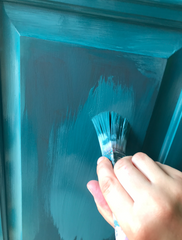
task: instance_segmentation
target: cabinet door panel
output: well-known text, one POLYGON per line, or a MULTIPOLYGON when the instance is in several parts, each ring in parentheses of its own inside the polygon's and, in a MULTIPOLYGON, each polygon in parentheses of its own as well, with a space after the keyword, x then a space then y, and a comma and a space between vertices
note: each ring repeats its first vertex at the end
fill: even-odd
MULTIPOLYGON (((94 203, 86 188, 86 183, 91 179, 96 179, 95 169, 97 158, 101 155, 98 142, 91 118, 102 111, 115 111, 126 117, 132 126, 132 130, 127 150, 130 154, 140 150, 143 142, 160 84, 166 61, 162 59, 147 57, 131 54, 124 54, 113 51, 95 49, 69 44, 45 41, 24 37, 21 40, 21 94, 22 100, 21 104, 22 118, 22 160, 23 216, 23 228, 33 233, 39 219, 41 228, 36 231, 47 232, 44 227, 47 222, 54 224, 52 231, 57 232, 65 239, 72 239, 76 236, 85 239, 99 239, 108 237, 109 232, 106 231, 104 222, 97 215, 94 203), (32 217, 32 230, 30 223, 32 217), (104 232, 100 231, 101 225, 104 232)), ((49 231, 50 236, 54 233, 49 231)), ((38 234, 39 238, 44 235, 38 234)))
POLYGON ((131 130, 127 147, 127 154, 133 154, 138 151, 144 151, 156 160, 164 160, 162 150, 167 154, 166 161, 171 165, 181 168, 179 140, 181 130, 180 115, 178 118, 179 126, 174 134, 168 130, 175 125, 173 118, 181 89, 180 81, 181 73, 180 67, 182 39, 181 18, 175 15, 179 13, 176 6, 170 9, 168 5, 158 5, 146 0, 145 4, 120 1, 114 1, 110 6, 104 2, 102 7, 99 1, 95 1, 95 10, 92 3, 80 3, 76 5, 66 4, 61 1, 43 2, 35 1, 33 6, 29 5, 5 3, 1 7, 1 40, 2 58, 1 67, 3 144, 4 154, 2 161, 5 166, 4 187, 7 201, 4 207, 7 211, 7 219, 2 220, 8 223, 4 225, 10 240, 38 240, 42 239, 67 240, 91 240, 114 239, 114 231, 102 218, 97 211, 94 201, 86 188, 86 184, 89 180, 97 178, 95 168, 100 152, 98 140, 90 118, 103 111, 115 111, 127 118, 131 126, 131 130), (169 136, 172 140, 169 146, 165 147, 165 139, 169 136), (176 154, 174 162, 170 157, 175 150, 176 154), (161 21, 157 21, 156 16, 161 12, 161 21))

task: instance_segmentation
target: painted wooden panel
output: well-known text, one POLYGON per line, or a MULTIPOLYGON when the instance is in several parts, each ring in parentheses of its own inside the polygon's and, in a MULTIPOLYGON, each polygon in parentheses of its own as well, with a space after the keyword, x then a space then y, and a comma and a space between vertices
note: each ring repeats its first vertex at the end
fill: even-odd
POLYGON ((132 129, 128 142, 127 153, 131 154, 143 150, 156 160, 160 158, 176 168, 182 168, 180 159, 181 153, 180 143, 181 123, 181 69, 180 65, 182 40, 180 3, 149 1, 114 1, 110 2, 90 1, 70 2, 58 1, 26 1, 27 5, 8 3, 1 4, 1 86, 2 116, 2 144, 3 154, 1 159, 4 181, 1 188, 1 205, 4 212, 2 216, 4 240, 38 240, 42 239, 69 240, 114 239, 113 229, 103 220, 96 210, 94 202, 86 188, 86 183, 91 179, 96 178, 95 169, 97 158, 101 155, 96 135, 90 118, 103 111, 110 110, 118 112, 129 120, 132 129), (171 158, 175 151, 175 160, 171 158))
POLYGON ((2 226, 2 222, 0 217, 0 240, 3 240, 3 235, 2 226))
POLYGON ((182 172, 181 149, 180 145, 181 141, 181 120, 182 106, 181 102, 182 96, 181 97, 182 83, 182 70, 181 66, 182 56, 182 48, 171 55, 167 62, 166 67, 164 74, 162 83, 159 94, 150 124, 144 146, 144 150, 148 152, 150 156, 162 162, 165 162, 170 165, 181 170, 182 172), (154 143, 154 148, 151 143, 154 143))
MULTIPOLYGON (((5 187, 4 178, 5 180, 4 169, 4 153, 3 136, 3 128, 2 110, 2 106, 1 97, 0 102, 0 240, 3 240, 3 234, 5 237, 6 233, 6 228, 7 230, 6 221, 6 206, 5 202, 6 200, 5 187)), ((1 79, 1 71, 0 72, 0 81, 1 79)), ((1 93, 1 85, 0 87, 0 95, 1 93)), ((1 67, 0 69, 1 70, 1 67)))
POLYGON ((60 235, 64 239, 72 239, 76 237, 86 239, 105 239, 111 234, 104 223, 98 218, 95 207, 85 186, 89 179, 96 178, 95 168, 97 159, 100 155, 100 150, 91 119, 94 115, 106 110, 113 110, 127 117, 132 127, 133 131, 130 138, 129 153, 134 153, 141 148, 160 84, 166 61, 162 59, 120 53, 113 51, 95 49, 70 44, 51 42, 24 37, 21 40, 21 86, 22 136, 22 166, 23 228, 28 235, 25 235, 26 239, 42 239, 45 231, 49 240, 53 233, 58 240, 60 235), (53 226, 48 231, 43 227, 48 223, 53 226), (78 222, 77 217, 81 218, 78 222))

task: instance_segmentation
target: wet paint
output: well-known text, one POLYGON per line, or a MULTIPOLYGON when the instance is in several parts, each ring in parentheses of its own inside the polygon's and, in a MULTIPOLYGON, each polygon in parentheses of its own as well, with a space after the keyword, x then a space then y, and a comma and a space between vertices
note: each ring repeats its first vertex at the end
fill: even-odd
MULTIPOLYGON (((71 240, 106 239, 110 240, 114 238, 113 231, 101 217, 96 210, 95 205, 86 188, 86 182, 96 178, 95 167, 97 159, 100 155, 98 143, 90 119, 102 111, 115 111, 128 118, 132 128, 128 144, 127 153, 132 154, 142 149, 142 145, 148 144, 145 152, 159 154, 164 138, 174 111, 181 87, 178 80, 181 75, 180 65, 181 59, 181 16, 177 7, 169 8, 165 6, 178 6, 167 0, 158 6, 148 0, 140 4, 118 1, 107 2, 95 1, 84 1, 77 2, 77 6, 66 4, 59 5, 52 1, 49 6, 53 6, 54 10, 30 6, 8 3, 4 4, 7 15, 3 12, 3 32, 1 42, 1 75, 3 114, 3 135, 4 161, 6 168, 7 209, 9 240, 21 240, 21 232, 25 240, 71 240)), ((177 160, 169 163, 179 166, 181 157, 180 134, 182 127, 181 121, 168 155, 167 163, 171 158, 173 152, 177 160)), ((2 224, 6 220, 2 217, 2 224)))
POLYGON ((159 156, 159 161, 164 164, 165 164, 170 150, 179 126, 180 122, 181 122, 182 114, 182 90, 179 96, 178 101, 175 108, 171 121, 163 143, 159 156))
MULTIPOLYGON (((2 216, 0 213, 0 240, 3 240, 3 234, 2 227, 1 216, 2 216)), ((1 209, 0 212, 1 213, 1 209)))
MULTIPOLYGON (((4 153, 4 149, 3 130, 3 118, 2 103, 2 99, 0 99, 0 239, 5 240, 9 239, 8 238, 8 234, 7 217, 7 206, 6 193, 5 174, 5 170, 4 153)), ((2 96, 1 85, 1 84, 0 85, 0 96, 2 96)), ((0 83, 1 83, 1 71, 1 67, 0 68, 0 83)), ((1 62, 0 61, 0 67, 1 66, 1 62)))
MULTIPOLYGON (((26 239, 35 239, 37 232, 38 234, 39 228, 39 222, 38 207, 39 209, 38 201, 38 197, 39 195, 37 187, 38 170, 37 153, 37 147, 36 134, 35 134, 30 121, 29 121, 27 116, 27 112, 24 112, 23 116, 22 117, 22 137, 21 135, 22 142, 21 147, 22 145, 22 149, 21 156, 22 154, 22 159, 28 159, 28 163, 27 161, 22 161, 22 177, 23 181, 22 182, 22 193, 23 191, 22 200, 22 216, 28 216, 27 217, 27 223, 23 225, 23 232, 26 232, 26 239), (32 213, 27 215, 27 211, 30 212, 32 213)), ((24 217, 23 218, 24 221, 24 217)))
POLYGON ((143 148, 143 151, 147 152, 151 157, 157 161, 164 161, 168 164, 178 169, 182 170, 181 157, 181 148, 179 145, 181 137, 180 136, 181 132, 180 105, 176 103, 180 102, 180 95, 182 88, 182 73, 181 68, 182 52, 182 48, 180 50, 171 55, 171 57, 167 60, 162 82, 159 93, 154 110, 149 126, 143 148), (152 144, 155 144, 155 148, 152 147, 152 144), (178 129, 176 133, 176 126, 178 129))
MULTIPOLYGON (((21 92, 22 146, 22 156, 24 160, 22 164, 23 202, 23 226, 31 235, 24 231, 22 236, 29 240, 43 238, 49 240, 51 235, 56 239, 80 239, 107 239, 114 235, 113 231, 98 214, 95 205, 86 188, 86 183, 91 179, 96 179, 95 167, 97 159, 100 155, 98 140, 90 118, 103 111, 115 111, 128 119, 133 129, 130 136, 127 152, 131 154, 140 149, 143 142, 162 77, 161 67, 165 67, 165 59, 154 59, 147 57, 149 64, 142 65, 143 73, 134 59, 134 55, 127 56, 121 53, 82 47, 74 45, 46 41, 24 37, 21 41, 21 61, 22 71, 21 92), (32 217, 32 210, 35 207, 36 211, 32 217), (149 68, 153 74, 146 74, 149 68), (27 55, 27 48, 31 54, 27 55), (30 209, 27 207, 31 202, 30 209), (31 176, 26 179, 27 174, 31 176)), ((142 60, 142 55, 137 58, 142 60)))
MULTIPOLYGON (((6 196, 4 196, 4 200, 7 209, 3 209, 7 214, 8 237, 5 232, 5 239, 13 240, 17 240, 22 239, 22 194, 21 157, 21 137, 20 114, 20 41, 19 34, 15 28, 2 9, 2 32, 3 30, 2 39, 1 69, 1 86, 2 100, 3 140, 4 154, 3 161, 5 172, 5 180, 6 196)), ((7 225, 6 224, 6 219, 2 218, 3 226, 7 225)))
MULTIPOLYGON (((81 8, 73 5, 69 6, 64 4, 59 7, 63 11, 54 10, 58 5, 53 5, 53 9, 41 8, 33 6, 27 6, 20 4, 5 3, 6 12, 22 36, 26 36, 36 38, 54 41, 76 44, 87 47, 93 47, 101 49, 107 49, 113 51, 135 53, 139 55, 151 56, 161 58, 167 58, 182 46, 181 32, 179 30, 182 26, 180 14, 175 11, 166 11, 164 18, 164 23, 165 27, 159 25, 163 20, 155 17, 161 16, 163 8, 151 10, 151 5, 148 9, 148 14, 155 12, 156 16, 150 20, 152 24, 148 25, 145 24, 149 18, 143 19, 143 17, 137 16, 143 13, 144 13, 143 4, 139 5, 137 4, 133 5, 118 1, 113 1, 113 3, 102 3, 98 0, 91 3, 87 0, 86 4, 91 5, 91 8, 81 8), (132 13, 127 19, 128 12, 124 13, 126 17, 121 17, 126 9, 135 12, 139 9, 138 15, 132 13), (172 31, 169 27, 173 21, 170 21, 169 16, 173 16, 175 24, 172 24, 172 31), (102 9, 104 5, 106 8, 106 13, 101 10, 97 13, 97 7, 102 9), (113 7, 115 11, 107 12, 113 7), (154 18, 156 18, 156 23, 154 23, 154 18), (67 11, 63 10, 68 7, 67 11)), ((85 2, 82 1, 82 5, 85 5, 85 2)))
MULTIPOLYGON (((98 223, 92 208, 90 208, 90 202, 87 195, 85 195, 85 187, 89 179, 92 178, 95 171, 96 161, 100 154, 100 149, 98 152, 98 140, 94 138, 95 131, 92 126, 91 119, 95 114, 106 108, 118 107, 118 109, 122 107, 123 103, 122 99, 128 100, 129 106, 133 101, 133 92, 129 89, 122 89, 120 85, 114 85, 113 80, 100 80, 97 88, 90 91, 88 98, 84 106, 80 106, 80 109, 77 115, 72 117, 68 109, 68 115, 65 120, 62 121, 58 129, 54 129, 55 134, 50 136, 49 151, 51 156, 52 176, 50 190, 49 208, 53 217, 55 224, 58 228, 61 236, 65 239, 73 239, 75 234, 77 233, 78 238, 89 239, 100 239, 105 238, 109 235, 105 231, 105 237, 100 228, 102 229, 104 225, 98 223), (104 97, 102 99, 101 88, 103 93, 105 93, 108 98, 104 97), (89 227, 91 223, 93 225, 93 229, 89 227), (68 231, 68 227, 72 229, 72 231, 68 231)), ((130 108, 130 114, 127 109, 128 115, 132 116, 132 105, 130 108)), ((123 107, 123 114, 127 113, 124 107, 123 107)))

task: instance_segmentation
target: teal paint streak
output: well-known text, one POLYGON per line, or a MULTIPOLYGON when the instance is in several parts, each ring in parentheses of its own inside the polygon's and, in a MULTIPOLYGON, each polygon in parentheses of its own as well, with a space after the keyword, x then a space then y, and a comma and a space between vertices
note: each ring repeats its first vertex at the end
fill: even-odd
POLYGON ((182 163, 181 159, 182 153, 181 143, 182 127, 182 118, 179 124, 175 135, 172 143, 171 146, 170 150, 166 159, 166 164, 181 171, 182 171, 182 163))
POLYGON ((21 153, 23 161, 22 162, 22 180, 23 178, 22 185, 22 212, 23 232, 23 239, 30 240, 34 240, 39 231, 39 216, 38 211, 39 213, 38 197, 39 195, 37 186, 38 172, 37 152, 37 148, 36 133, 34 133, 31 121, 28 120, 27 112, 22 113, 22 125, 21 123, 22 133, 21 138, 22 142, 21 146, 23 151, 21 153), (31 214, 27 213, 31 212, 31 214))
POLYGON ((86 184, 91 178, 95 177, 95 170, 97 157, 101 155, 100 150, 98 147, 98 140, 95 136, 95 131, 92 125, 91 118, 102 111, 109 110, 113 110, 118 112, 132 121, 133 115, 133 104, 134 100, 133 93, 133 89, 127 89, 126 87, 119 84, 114 84, 111 77, 106 80, 101 77, 97 87, 91 89, 87 100, 84 106, 80 106, 77 115, 72 114, 69 109, 65 120, 63 119, 58 127, 54 129, 49 142, 49 156, 51 160, 52 171, 51 176, 50 197, 47 212, 50 209, 55 225, 58 227, 60 235, 65 239, 74 239, 75 234, 79 238, 91 240, 93 239, 98 240, 107 238, 110 233, 110 229, 103 231, 99 230, 105 228, 105 223, 97 220, 98 217, 95 210, 89 195, 85 193, 86 184))
MULTIPOLYGON (((91 1, 77 0, 58 0, 53 1, 53 0, 49 1, 43 0, 35 0, 32 2, 31 0, 27 0, 28 3, 35 6, 35 5, 54 9, 71 11, 75 11, 89 14, 93 14, 99 16, 107 16, 112 18, 126 20, 130 20, 136 23, 142 23, 155 24, 161 26, 165 26, 175 28, 180 28, 182 19, 180 12, 180 7, 182 6, 181 1, 152 1, 154 0, 148 1, 119 1, 115 0, 111 1, 103 0, 104 1, 95 0, 91 1)), ((15 2, 24 3, 23 0, 6 0, 3 2, 15 2)))
POLYGON ((120 51, 162 58, 167 58, 182 46, 182 32, 164 28, 157 28, 153 26, 146 26, 143 24, 135 24, 116 19, 111 19, 104 16, 100 17, 87 14, 52 10, 50 9, 27 6, 5 3, 6 12, 22 36, 44 39, 54 41, 64 42, 81 45, 87 47, 93 47, 101 49, 107 49, 116 51, 120 51))
POLYGON ((138 70, 139 71, 145 76, 151 79, 154 79, 159 81, 160 82, 164 72, 166 65, 167 60, 159 61, 159 59, 158 58, 148 57, 150 56, 145 56, 139 57, 138 55, 134 55, 126 54, 126 58, 131 58, 132 62, 133 60, 138 70))
POLYGON ((21 180, 21 142, 20 111, 20 46, 19 35, 16 30, 7 17, 3 11, 3 29, 2 49, 3 49, 1 57, 2 57, 1 67, 2 71, 1 87, 2 89, 2 99, 3 121, 3 130, 4 152, 5 159, 6 179, 7 207, 8 231, 8 240, 18 240, 22 239, 22 198, 21 193, 22 189, 21 180))
MULTIPOLYGON (((6 240, 7 238, 7 226, 6 207, 6 202, 5 185, 5 181, 4 156, 4 150, 3 137, 3 133, 2 114, 2 102, 1 98, 2 94, 1 89, 1 67, 0 69, 0 240, 6 240)), ((1 12, 1 7, 0 9, 0 14, 1 12)), ((1 66, 1 63, 0 65, 1 66)))
POLYGON ((3 237, 2 224, 1 217, 2 219, 2 213, 1 215, 2 210, 0 208, 0 240, 4 240, 3 237))
POLYGON ((180 123, 181 122, 182 114, 182 90, 181 92, 177 102, 176 107, 173 114, 169 127, 164 140, 159 156, 159 161, 165 164, 170 150, 176 134, 180 123))
POLYGON ((2 27, 3 23, 2 25, 3 18, 2 15, 3 17, 3 5, 4 4, 0 3, 0 55, 1 57, 2 45, 2 37, 3 33, 2 31, 2 27))
POLYGON ((7 204, 6 197, 5 178, 5 171, 4 154, 4 150, 3 131, 3 121, 2 102, 2 95, 1 82, 2 78, 1 71, 1 58, 2 42, 2 38, 3 32, 2 34, 2 29, 3 23, 2 25, 3 19, 3 7, 1 3, 0 6, 0 210, 1 208, 0 213, 0 239, 5 240, 9 239, 8 238, 7 216, 7 204))
MULTIPOLYGON (((180 50, 173 54, 167 61, 164 73, 162 82, 158 96, 152 116, 149 126, 145 141, 144 142, 143 151, 148 153, 152 159, 158 160, 159 155, 162 150, 165 137, 167 132, 170 125, 171 120, 175 111, 176 105, 178 101, 182 87, 182 80, 181 82, 182 76, 181 66, 182 54, 182 48, 180 50)), ((167 164, 176 167, 178 166, 177 162, 180 163, 181 159, 180 148, 178 143, 178 137, 175 136, 175 142, 176 148, 171 146, 171 150, 169 152, 170 157, 174 154, 176 157, 176 159, 171 158, 171 161, 167 156, 167 164)), ((175 134, 179 137, 179 132, 175 134)))
MULTIPOLYGON (((24 54, 31 53, 30 59, 35 61, 33 67, 28 65, 29 61, 22 61, 22 72, 27 72, 31 76, 22 78, 22 87, 23 91, 21 115, 23 126, 27 124, 22 135, 22 142, 28 137, 29 133, 36 133, 30 139, 35 141, 30 152, 36 152, 34 156, 36 162, 28 163, 29 157, 22 167, 24 184, 23 188, 23 213, 25 214, 23 223, 26 230, 31 219, 32 236, 36 239, 50 239, 51 233, 55 240, 60 239, 59 231, 50 215, 49 202, 49 193, 54 190, 50 188, 52 176, 51 172, 54 166, 53 156, 59 153, 54 152, 60 147, 49 144, 49 151, 47 155, 49 136, 52 142, 57 142, 59 125, 77 122, 77 117, 85 103, 88 91, 95 85, 90 94, 99 90, 99 86, 103 85, 105 89, 110 86, 105 93, 112 93, 113 86, 129 89, 133 88, 133 96, 134 102, 131 122, 137 141, 130 141, 131 148, 128 152, 134 152, 141 147, 160 86, 165 60, 145 58, 142 54, 166 58, 181 47, 181 33, 167 29, 139 26, 117 21, 117 17, 112 19, 97 17, 61 12, 61 16, 57 11, 38 10, 34 8, 15 7, 6 5, 6 10, 14 24, 20 30, 20 34, 57 41, 75 43, 87 47, 85 56, 80 54, 81 47, 78 51, 79 57, 75 55, 74 46, 69 45, 74 55, 62 44, 66 48, 65 52, 57 45, 46 43, 45 48, 39 45, 40 51, 47 53, 41 56, 35 46, 31 47, 22 44, 21 50, 24 54), (32 175, 31 183, 25 180, 27 171, 32 165, 35 171, 32 175), (114 50, 108 55, 97 49, 91 49, 91 47, 114 50), (124 57, 119 51, 136 53, 136 56, 124 57), (28 193, 24 189, 27 184, 33 196, 30 201, 28 193), (34 206, 38 209, 36 214, 30 218, 34 206), (33 197, 34 201, 28 210, 28 205, 33 197), (101 74, 100 85, 95 84, 101 74), (114 60, 112 56, 118 54, 118 58, 114 60), (86 62, 86 55, 92 60, 86 62), (80 92, 77 85, 84 90, 80 92), (119 63, 118 69, 113 67, 119 63), (37 181, 37 188, 33 187, 37 181), (71 87, 70 92, 65 90, 71 87), (32 221, 37 217, 38 221, 32 221), (24 65, 29 67, 23 69, 24 65), (64 84, 59 83, 60 79, 64 84), (61 71, 56 69, 61 67, 61 71), (30 83, 26 82, 27 78, 30 83)), ((20 141, 15 138, 20 136, 19 126, 20 118, 20 107, 16 98, 19 86, 14 76, 19 74, 20 67, 19 58, 13 57, 14 47, 6 31, 8 42, 4 44, 5 48, 3 55, 3 73, 7 74, 7 78, 3 76, 3 91, 5 90, 3 97, 5 103, 4 108, 5 118, 5 133, 11 133, 5 139, 6 159, 13 158, 13 153, 17 154, 16 160, 20 161, 20 141), (9 57, 4 58, 4 52, 13 54, 9 57), (11 135, 18 128, 18 135, 11 135), (19 107, 17 113, 14 109, 15 105, 19 107), (15 146, 17 151, 11 148, 8 146, 15 146), (9 89, 9 82, 13 83, 9 89), (18 118, 10 119, 14 115, 18 118), (12 77, 10 82, 9 72, 12 77), (14 97, 12 101, 10 95, 14 97)), ((9 167, 7 179, 11 181, 10 191, 14 186, 14 182, 20 184, 12 174, 20 170, 20 166, 11 165, 12 171, 9 167)), ((20 213, 19 204, 9 212, 10 221, 20 213)), ((82 181, 74 194, 80 198, 80 188, 82 181)), ((167 14, 166 16, 179 18, 177 14, 167 14)), ((102 98, 108 99, 108 94, 103 94, 101 88, 102 98)), ((69 198, 69 185, 65 193, 69 198)), ((11 237, 15 236, 15 232, 10 230, 11 237)), ((94 172, 95 164, 89 169, 94 172)), ((15 197, 20 196, 18 190, 15 197)), ((11 204, 11 198, 9 198, 9 207, 11 204)), ((23 145, 24 151, 28 147, 23 145)), ((25 157, 29 153, 25 151, 25 157)), ((111 6, 109 1, 107 7, 111 6)), ((26 238, 28 233, 24 232, 26 238)), ((101 97, 97 100, 102 101, 101 97)), ((16 224, 21 223, 17 220, 16 224)), ((153 13, 158 15, 157 11, 153 13)), ((123 101, 124 105, 128 103, 123 101)), ((15 30, 11 24, 13 31, 15 30)))
POLYGON ((119 84, 115 84, 113 80, 113 76, 108 77, 106 81, 105 77, 101 76, 98 82, 98 86, 91 89, 89 93, 88 99, 84 107, 85 107, 89 113, 90 118, 91 118, 98 114, 102 111, 113 111, 117 112, 131 121, 131 125, 133 125, 134 111, 133 113, 134 107, 134 92, 132 87, 129 88, 124 85, 119 84), (119 105, 121 106, 120 110, 118 106, 119 105))

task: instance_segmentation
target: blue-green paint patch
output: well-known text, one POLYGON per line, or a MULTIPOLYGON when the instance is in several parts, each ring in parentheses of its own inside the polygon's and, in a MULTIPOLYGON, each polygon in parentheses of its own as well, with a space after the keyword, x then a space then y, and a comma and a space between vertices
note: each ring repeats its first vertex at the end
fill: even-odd
MULTIPOLYGON (((22 239, 22 197, 21 154, 21 136, 20 113, 20 37, 16 29, 11 22, 2 8, 2 29, 3 33, 2 36, 1 73, 1 84, 2 96, 1 94, 2 102, 3 130, 4 159, 6 172, 5 171, 6 194, 4 202, 6 198, 7 212, 7 218, 8 235, 5 233, 5 238, 12 239, 22 239)), ((6 219, 3 225, 4 227, 6 224, 6 219)), ((5 228, 5 232, 7 231, 5 228)))
MULTIPOLYGON (((165 59, 145 58, 146 64, 141 66, 144 71, 152 70, 152 75, 142 74, 136 62, 131 58, 135 54, 128 55, 112 51, 81 47, 76 45, 59 43, 21 37, 21 91, 22 147, 23 159, 22 172, 23 190, 22 194, 23 204, 23 229, 27 229, 28 224, 32 231, 31 235, 35 240, 42 239, 49 240, 53 235, 55 240, 65 239, 63 240, 78 239, 106 239, 113 234, 113 230, 102 218, 96 210, 94 202, 86 188, 86 183, 91 179, 96 179, 96 162, 101 153, 95 131, 91 121, 92 117, 103 111, 114 111, 127 118, 130 123, 132 130, 128 142, 127 154, 132 154, 140 150, 143 143, 160 85, 162 77, 162 71, 160 66, 165 66, 165 59), (28 169, 34 169, 31 174, 30 180, 26 179, 28 169), (32 216, 32 210, 33 206, 39 210, 32 216), (27 208, 30 201, 32 201, 31 207, 27 208), (29 188, 32 194, 27 193, 29 188), (32 147, 28 148, 32 141, 32 147)), ((25 230, 22 236, 32 240, 25 230)), ((142 55, 138 56, 142 62, 142 55)))
POLYGON ((24 159, 22 162, 22 180, 23 178, 22 185, 22 221, 26 223, 23 226, 23 239, 32 240, 34 239, 36 235, 39 231, 39 210, 38 199, 39 195, 37 187, 38 170, 37 153, 37 140, 35 130, 33 130, 31 121, 28 119, 27 112, 24 112, 22 116, 22 137, 21 135, 22 142, 21 147, 22 145, 22 159, 24 159), (23 220, 26 219, 26 221, 23 220))
POLYGON ((182 170, 181 157, 181 149, 180 145, 181 133, 181 124, 180 99, 180 95, 182 87, 182 72, 181 67, 182 53, 182 49, 181 49, 175 53, 167 60, 162 82, 158 96, 152 116, 148 130, 143 148, 143 151, 148 153, 151 157, 157 161, 164 161, 168 164, 176 168, 182 170))
MULTIPOLYGON (((94 1, 90 4, 90 1, 84 1, 83 5, 94 5, 94 7, 90 9, 86 8, 86 12, 79 13, 80 7, 75 13, 73 10, 73 5, 66 11, 60 11, 32 6, 23 5, 19 4, 5 3, 6 12, 22 36, 36 38, 81 45, 87 47, 94 47, 100 49, 105 49, 113 51, 132 53, 136 53, 138 55, 144 55, 162 58, 167 58, 182 46, 182 35, 180 31, 174 30, 178 22, 176 21, 172 28, 172 30, 161 26, 157 27, 153 26, 156 15, 153 19, 152 17, 150 26, 143 24, 144 20, 141 16, 141 20, 142 24, 136 24, 135 20, 140 20, 140 16, 145 10, 139 9, 144 7, 144 5, 139 6, 138 4, 133 5, 129 4, 124 1, 116 1, 113 3, 109 2, 104 4, 107 10, 107 12, 102 15, 102 10, 100 10, 99 14, 94 15, 94 10, 97 6, 102 9, 103 3, 94 1), (127 11, 127 10, 133 12, 128 20, 121 16, 124 10, 127 11), (114 8, 118 11, 108 13, 109 8, 114 8), (87 13, 91 10, 91 14, 87 13), (127 21, 131 18, 131 22, 127 21), (118 8, 115 6, 119 5, 118 8)), ((177 17, 178 21, 181 13, 168 10, 164 18, 177 17)), ((157 16, 161 14, 156 7, 153 12, 150 6, 149 15, 154 12, 157 16)), ((168 19, 167 28, 173 22, 168 19)), ((156 24, 161 23, 161 19, 157 19, 156 24)), ((166 25, 166 20, 164 19, 164 25, 166 25)), ((181 27, 181 22, 179 22, 179 27, 181 27)), ((64 4, 61 9, 65 7, 64 4)))
POLYGON ((2 219, 1 208, 0 211, 0 240, 3 240, 3 235, 2 226, 2 222, 1 217, 2 219))
MULTIPOLYGON (((158 131, 153 131, 153 124, 150 129, 156 136, 160 135, 162 140, 176 105, 176 98, 181 88, 178 79, 181 75, 181 54, 174 54, 182 45, 181 30, 181 10, 176 7, 177 1, 165 0, 166 2, 145 0, 137 4, 133 1, 79 1, 74 2, 70 0, 60 6, 61 11, 46 9, 15 4, 4 4, 6 13, 2 12, 3 26, 0 27, 0 34, 2 102, 3 106, 3 145, 5 152, 8 225, 9 229, 9 239, 21 239, 23 226, 23 237, 27 239, 62 240, 64 236, 69 236, 71 227, 76 234, 71 236, 76 240, 83 237, 87 239, 93 234, 96 238, 108 236, 113 232, 97 213, 94 204, 85 187, 86 178, 95 178, 95 162, 100 153, 96 145, 97 139, 92 136, 92 128, 88 128, 91 117, 101 111, 115 111, 127 117, 132 127, 127 152, 132 154, 141 149, 161 84, 163 74, 167 58, 173 54, 168 62, 163 82, 166 88, 162 86, 156 106, 157 112, 155 124, 159 126, 158 131), (60 199, 62 206, 60 210, 56 199, 60 199), (30 39, 22 36, 35 37, 39 39, 30 39), (160 101, 164 103, 164 108, 160 106, 160 101), (45 39, 58 42, 44 41, 40 39, 45 39), (60 159, 65 163, 59 166, 60 159), (79 135, 81 130, 84 141, 79 135), (162 117, 159 119, 158 109, 162 117), (164 94, 164 100, 159 98, 164 94), (20 77, 20 64, 21 66, 21 80, 20 77), (88 230, 88 225, 93 233, 88 230), (76 209, 71 206, 75 204, 76 209)), ((180 142, 182 125, 180 120, 178 130, 172 143, 168 158, 176 157, 172 164, 180 163, 181 152, 173 150, 181 149, 180 142)), ((149 145, 161 148, 159 141, 153 141, 149 133, 149 145)), ((51 4, 57 9, 56 1, 51 4)), ((6 221, 3 217, 3 227, 6 221)))
POLYGON ((181 122, 182 114, 182 90, 179 96, 178 101, 175 108, 170 124, 163 143, 160 154, 159 155, 159 161, 164 164, 165 164, 172 144, 180 123, 181 122))
POLYGON ((73 239, 76 234, 79 238, 83 237, 83 239, 100 239, 108 237, 110 230, 105 230, 105 233, 99 230, 104 228, 105 223, 101 222, 99 223, 96 217, 97 216, 89 197, 85 192, 86 183, 92 178, 95 172, 96 161, 100 154, 100 149, 98 149, 98 140, 95 136, 95 131, 92 124, 91 119, 94 115, 106 110, 114 110, 118 111, 132 120, 133 115, 133 104, 134 100, 133 95, 133 89, 127 89, 124 85, 123 87, 119 84, 114 84, 111 77, 106 80, 101 77, 96 88, 91 89, 87 100, 84 106, 80 106, 77 114, 71 113, 68 109, 66 118, 61 121, 60 126, 54 128, 54 134, 51 134, 49 145, 49 157, 51 157, 52 166, 50 194, 48 209, 50 209, 55 224, 59 230, 60 235, 65 239, 73 239), (71 227, 72 231, 68 231, 71 227))

